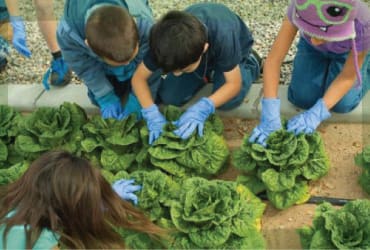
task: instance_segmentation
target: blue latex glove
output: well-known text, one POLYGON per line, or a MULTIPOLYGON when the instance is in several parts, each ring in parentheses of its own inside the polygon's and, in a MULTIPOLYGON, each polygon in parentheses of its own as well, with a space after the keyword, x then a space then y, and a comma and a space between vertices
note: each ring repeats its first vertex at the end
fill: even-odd
POLYGON ((175 134, 183 139, 186 139, 190 137, 196 128, 198 131, 198 135, 203 137, 203 132, 204 124, 206 120, 209 116, 215 112, 215 107, 212 101, 208 98, 202 97, 198 102, 187 109, 185 113, 181 116, 179 120, 178 120, 173 123, 179 128, 174 131, 175 134))
POLYGON ((151 144, 162 134, 164 126, 167 122, 165 118, 160 112, 157 105, 155 104, 154 104, 149 107, 141 110, 143 116, 146 121, 149 132, 149 144, 151 144))
POLYGON ((31 53, 27 46, 26 41, 26 37, 25 28, 23 20, 23 18, 19 16, 10 16, 10 21, 13 28, 13 37, 12 42, 14 47, 18 52, 26 57, 31 57, 31 53))
POLYGON ((262 104, 262 110, 261 114, 260 123, 257 127, 255 127, 249 139, 249 142, 261 144, 262 146, 266 147, 266 142, 269 135, 273 132, 282 128, 280 116, 280 99, 269 99, 263 98, 261 102, 262 104))
POLYGON ((127 201, 129 201, 131 200, 136 206, 138 202, 138 197, 133 193, 142 189, 141 185, 133 185, 135 181, 136 180, 128 180, 122 179, 113 183, 112 187, 115 192, 123 199, 127 201))
POLYGON ((288 121, 287 128, 288 132, 293 132, 297 135, 301 133, 310 134, 312 134, 323 120, 328 119, 331 115, 326 106, 323 100, 324 99, 319 99, 313 107, 306 111, 297 115, 288 121))
POLYGON ((100 107, 101 111, 101 115, 103 119, 113 118, 119 120, 123 119, 124 118, 128 115, 122 106, 119 98, 115 95, 113 91, 106 95, 96 100, 100 107))

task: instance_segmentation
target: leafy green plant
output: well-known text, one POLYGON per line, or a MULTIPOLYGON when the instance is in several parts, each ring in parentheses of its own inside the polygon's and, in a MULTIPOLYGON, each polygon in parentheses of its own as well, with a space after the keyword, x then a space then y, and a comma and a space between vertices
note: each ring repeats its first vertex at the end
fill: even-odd
POLYGON ((355 164, 362 168, 362 172, 359 178, 359 183, 364 190, 369 194, 370 194, 370 145, 364 148, 363 151, 355 156, 355 164))
POLYGON ((49 150, 60 149, 79 154, 80 152, 80 142, 83 138, 83 134, 80 128, 86 123, 87 119, 86 114, 82 108, 76 104, 65 103, 57 108, 45 107, 39 108, 28 116, 24 117, 18 124, 19 128, 19 134, 16 138, 15 143, 15 150, 27 160, 35 160, 40 154, 49 150))
POLYGON ((138 197, 138 207, 146 212, 151 220, 157 222, 158 224, 162 223, 162 226, 165 226, 163 222, 170 219, 169 212, 169 208, 173 200, 177 199, 180 189, 180 184, 175 180, 171 177, 158 170, 152 171, 136 171, 130 174, 129 178, 134 179, 136 183, 140 183, 142 189, 136 193, 138 197))
MULTIPOLYGON (((165 112, 165 116, 169 122, 166 126, 163 133, 148 149, 149 157, 151 164, 170 174, 178 177, 182 177, 194 175, 201 176, 210 176, 219 173, 227 162, 229 155, 229 150, 225 140, 220 134, 223 130, 222 121, 216 116, 211 116, 206 123, 203 138, 194 133, 188 140, 182 140, 172 132, 177 128, 171 123, 180 117, 181 113, 180 109, 169 105, 165 112)), ((147 141, 147 132, 143 131, 142 134, 143 141, 147 141)))
POLYGON ((135 115, 132 115, 123 120, 109 119, 104 119, 100 116, 95 116, 86 124, 83 127, 85 138, 81 143, 82 149, 86 156, 96 164, 113 173, 114 174, 122 170, 128 170, 129 167, 134 166, 137 154, 140 150, 141 146, 139 131, 139 124, 135 115))
POLYGON ((248 176, 239 178, 238 181, 248 186, 255 194, 265 191, 271 203, 277 208, 284 209, 296 204, 302 203, 309 198, 309 192, 307 182, 309 180, 316 180, 327 174, 329 167, 329 160, 325 151, 323 142, 319 134, 306 135, 302 134, 297 136, 284 130, 279 130, 271 134, 268 139, 266 148, 258 144, 248 143, 249 135, 245 135, 242 146, 233 152, 232 162, 235 167, 243 171, 248 176))
POLYGON ((6 168, 23 160, 23 158, 15 152, 14 148, 14 144, 15 138, 18 134, 18 129, 17 124, 21 118, 20 113, 8 106, 4 105, 0 105, 0 168, 6 168))
POLYGON ((323 203, 316 208, 315 214, 312 226, 306 226, 298 229, 303 249, 370 249, 370 200, 356 200, 345 204, 342 208, 337 210, 328 203, 323 203))
POLYGON ((210 181, 199 177, 195 177, 184 180, 180 191, 178 200, 172 202, 170 212, 172 221, 179 233, 175 234, 175 240, 171 248, 178 249, 225 249, 231 246, 244 245, 252 249, 265 248, 263 237, 258 233, 260 218, 266 206, 246 188, 233 182, 216 180, 210 181))
POLYGON ((19 179, 27 169, 29 165, 27 162, 21 162, 14 165, 4 169, 0 169, 0 186, 8 184, 13 182, 19 179))

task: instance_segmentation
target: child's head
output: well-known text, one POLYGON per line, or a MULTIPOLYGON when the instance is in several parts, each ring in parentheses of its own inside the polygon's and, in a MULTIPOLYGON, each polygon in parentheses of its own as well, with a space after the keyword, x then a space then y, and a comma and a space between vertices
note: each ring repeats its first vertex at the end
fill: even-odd
POLYGON ((150 49, 154 60, 165 73, 172 72, 191 72, 195 70, 199 64, 203 53, 204 53, 208 46, 207 39, 207 31, 205 26, 194 16, 182 11, 170 11, 159 20, 152 28, 150 34, 150 49))
POLYGON ((155 233, 159 230, 129 203, 122 200, 114 191, 100 173, 99 169, 91 166, 88 161, 63 151, 47 152, 32 163, 30 167, 18 181, 0 190, 0 224, 6 224, 8 229, 14 225, 29 225, 31 229, 30 241, 26 248, 30 248, 35 243, 42 229, 46 228, 55 232, 61 236, 60 241, 63 245, 72 248, 105 248, 124 247, 123 241, 119 235, 112 229, 112 225, 151 233, 155 233), (16 212, 11 218, 5 219, 5 217, 11 210, 16 212))
POLYGON ((357 0, 330 0, 326 1, 318 0, 293 0, 294 4, 293 23, 301 30, 310 36, 327 41, 341 41, 355 38, 355 28, 354 21, 357 10, 356 6, 357 0))
POLYGON ((135 57, 138 52, 139 44, 139 38, 137 26, 132 16, 128 12, 127 10, 121 7, 112 5, 103 5, 93 10, 87 19, 85 29, 87 43, 92 50, 105 61, 109 64, 116 66, 127 64, 135 57))

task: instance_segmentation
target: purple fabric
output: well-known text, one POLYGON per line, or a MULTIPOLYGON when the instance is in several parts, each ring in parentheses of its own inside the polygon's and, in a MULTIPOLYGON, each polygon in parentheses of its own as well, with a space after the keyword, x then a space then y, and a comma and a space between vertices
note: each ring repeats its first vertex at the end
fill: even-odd
MULTIPOLYGON (((358 51, 366 51, 370 50, 370 9, 368 5, 360 0, 356 0, 357 2, 357 10, 354 17, 354 24, 356 36, 355 39, 356 47, 358 51)), ((352 48, 352 43, 351 39, 346 39, 342 41, 329 42, 315 47, 323 51, 327 51, 339 54, 349 52, 352 48)), ((294 23, 294 18, 295 8, 294 4, 296 0, 292 0, 289 6, 287 15, 289 19, 294 25, 298 27, 302 36, 304 37, 306 41, 312 45, 311 40, 309 35, 305 33, 301 28, 294 23)), ((312 10, 311 7, 307 9, 312 10)), ((315 14, 317 12, 314 10, 315 14)), ((318 22, 314 24, 319 24, 318 22)))

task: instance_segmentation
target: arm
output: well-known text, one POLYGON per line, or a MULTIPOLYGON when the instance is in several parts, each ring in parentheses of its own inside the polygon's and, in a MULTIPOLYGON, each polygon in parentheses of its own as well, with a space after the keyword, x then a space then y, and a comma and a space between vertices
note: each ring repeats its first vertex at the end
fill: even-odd
POLYGON ((38 23, 40 30, 43 36, 46 41, 50 51, 52 52, 56 52, 60 50, 56 38, 57 21, 55 16, 54 13, 53 0, 34 0, 34 4, 35 6, 38 23))
POLYGON ((151 76, 152 72, 146 67, 144 63, 141 63, 138 67, 132 79, 132 86, 133 90, 139 101, 142 107, 143 107, 142 112, 143 117, 146 121, 149 132, 149 144, 151 144, 162 134, 164 126, 167 122, 164 116, 160 113, 159 109, 153 100, 148 84, 148 78, 151 76))
POLYGON ((20 14, 19 9, 19 5, 18 0, 5 0, 8 11, 10 16, 19 16, 20 14))
POLYGON ((281 27, 264 64, 263 75, 264 85, 263 83, 264 94, 264 98, 277 98, 278 94, 278 90, 280 75, 280 69, 284 59, 288 52, 298 31, 296 27, 291 23, 286 16, 281 27))
MULTIPOLYGON (((321 98, 317 101, 315 105, 308 110, 295 116, 288 121, 288 131, 294 132, 296 134, 304 133, 309 134, 313 133, 320 124, 323 121, 331 116, 329 110, 333 107, 342 99, 344 95, 348 93, 353 86, 356 81, 356 75, 354 62, 353 55, 352 51, 348 56, 344 66, 341 72, 330 85, 323 98, 321 98)), ((365 52, 360 52, 357 58, 359 66, 363 64, 365 58, 367 53, 365 52)))
POLYGON ((154 104, 154 103, 148 84, 148 80, 152 73, 145 65, 144 62, 140 63, 133 76, 132 81, 132 88, 140 103, 143 108, 147 108, 150 106, 154 104))
POLYGON ((31 53, 27 45, 26 40, 26 34, 23 19, 20 15, 18 3, 18 0, 4 0, 6 1, 6 5, 10 16, 10 20, 13 30, 13 35, 12 42, 15 49, 22 55, 26 57, 31 57, 31 53))
MULTIPOLYGON (((343 97, 352 88, 356 81, 356 75, 354 63, 353 51, 348 55, 348 56, 343 68, 341 72, 332 83, 324 95, 323 100, 326 105, 327 109, 329 110, 339 102, 343 97)), ((358 55, 358 64, 360 69, 365 59, 368 52, 360 52, 358 55)))
POLYGON ((228 72, 224 72, 225 82, 225 84, 210 96, 209 97, 209 98, 213 103, 216 108, 222 105, 233 98, 234 97, 238 94, 242 86, 242 80, 239 66, 238 64, 235 68, 228 72))
POLYGON ((267 139, 272 132, 281 129, 280 108, 280 101, 278 98, 278 90, 280 75, 280 68, 285 57, 294 40, 298 30, 286 17, 283 22, 278 34, 269 53, 265 63, 263 76, 264 80, 263 89, 264 93, 264 97, 262 100, 262 108, 259 126, 255 127, 249 139, 249 142, 254 143, 258 143, 264 146, 267 146, 267 139))

